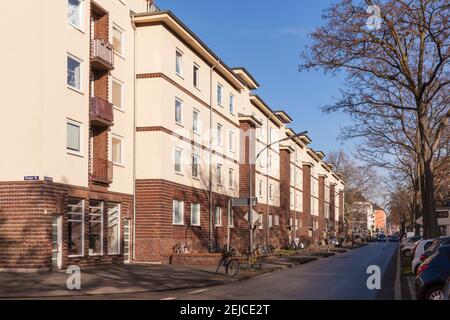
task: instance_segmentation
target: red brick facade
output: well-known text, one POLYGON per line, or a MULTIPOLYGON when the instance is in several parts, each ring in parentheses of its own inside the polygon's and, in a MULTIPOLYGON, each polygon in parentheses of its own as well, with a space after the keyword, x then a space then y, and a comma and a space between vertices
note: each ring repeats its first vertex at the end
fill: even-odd
POLYGON ((311 217, 311 165, 307 164, 303 164, 303 202, 302 223, 302 227, 300 230, 300 235, 304 237, 310 237, 310 233, 311 217))
POLYGON ((33 182, 7 182, 0 183, 0 269, 27 269, 50 270, 52 266, 52 217, 62 215, 62 268, 75 264, 80 266, 103 265, 114 263, 123 263, 123 223, 121 223, 121 255, 107 255, 107 214, 105 209, 103 220, 104 239, 103 244, 103 256, 88 256, 88 221, 87 217, 89 201, 91 199, 114 202, 121 204, 121 221, 132 218, 133 200, 132 195, 92 192, 87 189, 49 182, 37 181, 33 182), (69 198, 84 199, 86 203, 84 225, 84 257, 74 258, 69 258, 67 245, 68 241, 67 224, 67 202, 69 198))

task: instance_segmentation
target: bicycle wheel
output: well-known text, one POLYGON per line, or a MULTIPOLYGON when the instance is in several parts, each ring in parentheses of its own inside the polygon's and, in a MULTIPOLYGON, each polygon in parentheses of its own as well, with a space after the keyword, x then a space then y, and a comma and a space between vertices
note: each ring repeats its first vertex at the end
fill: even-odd
POLYGON ((236 259, 232 259, 228 265, 226 270, 227 274, 231 277, 233 277, 238 273, 240 268, 240 264, 238 260, 236 259))

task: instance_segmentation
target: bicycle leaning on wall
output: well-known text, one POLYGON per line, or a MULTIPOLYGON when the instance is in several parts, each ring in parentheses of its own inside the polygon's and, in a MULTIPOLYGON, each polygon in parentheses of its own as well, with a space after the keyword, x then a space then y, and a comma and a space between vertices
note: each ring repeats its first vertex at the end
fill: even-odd
POLYGON ((226 245, 222 251, 222 255, 221 260, 220 260, 216 270, 216 274, 218 273, 219 269, 223 266, 225 270, 225 272, 228 276, 233 277, 239 272, 240 268, 240 262, 236 255, 238 255, 236 250, 232 248, 231 247, 229 251, 226 245))

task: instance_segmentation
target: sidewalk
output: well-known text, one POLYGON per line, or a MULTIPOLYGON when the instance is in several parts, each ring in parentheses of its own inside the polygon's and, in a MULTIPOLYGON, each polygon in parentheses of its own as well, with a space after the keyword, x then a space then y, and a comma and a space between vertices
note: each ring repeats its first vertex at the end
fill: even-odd
POLYGON ((198 288, 230 283, 236 281, 240 281, 258 275, 274 271, 278 269, 267 265, 258 270, 251 270, 241 269, 238 275, 233 278, 226 276, 223 267, 216 276, 216 266, 185 266, 165 265, 132 264, 128 265, 117 265, 98 268, 86 268, 81 270, 81 290, 67 290, 66 283, 69 275, 62 271, 40 274, 0 273, 0 298, 52 297, 95 295, 122 293, 152 292, 198 288))
POLYGON ((226 284, 247 279, 278 270, 290 268, 321 258, 325 258, 338 253, 324 248, 317 248, 313 250, 303 250, 288 256, 278 256, 274 255, 263 260, 263 267, 250 270, 245 264, 241 265, 241 269, 235 277, 231 278, 225 275, 223 267, 215 274, 216 266, 188 266, 166 265, 136 264, 107 266, 99 268, 85 268, 81 270, 81 290, 67 290, 66 283, 69 276, 64 271, 36 274, 0 273, 0 298, 32 298, 40 297, 44 298, 59 297, 132 293, 168 291, 173 290, 194 289, 226 284))

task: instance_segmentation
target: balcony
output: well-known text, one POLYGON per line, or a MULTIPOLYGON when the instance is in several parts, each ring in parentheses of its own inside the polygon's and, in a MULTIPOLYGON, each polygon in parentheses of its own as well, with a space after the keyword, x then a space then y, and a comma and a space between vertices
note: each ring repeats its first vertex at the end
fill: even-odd
POLYGON ((100 70, 114 70, 114 50, 112 45, 105 41, 101 39, 95 39, 91 41, 91 65, 93 69, 100 70))
POLYGON ((91 97, 90 102, 90 120, 91 124, 101 126, 112 126, 114 121, 113 106, 111 103, 105 100, 98 97, 91 97))
POLYGON ((113 166, 112 162, 104 159, 97 159, 95 158, 91 160, 90 180, 97 183, 104 184, 108 184, 112 183, 113 179, 113 166))

